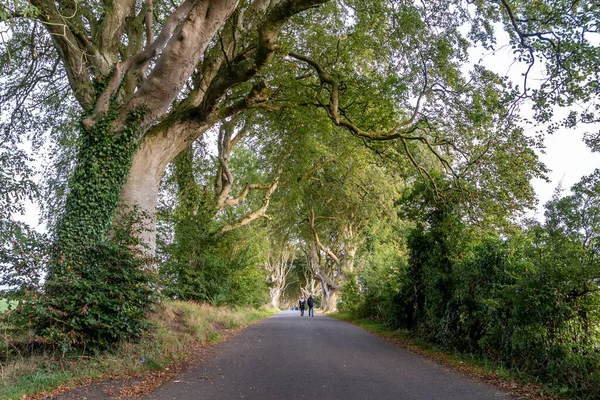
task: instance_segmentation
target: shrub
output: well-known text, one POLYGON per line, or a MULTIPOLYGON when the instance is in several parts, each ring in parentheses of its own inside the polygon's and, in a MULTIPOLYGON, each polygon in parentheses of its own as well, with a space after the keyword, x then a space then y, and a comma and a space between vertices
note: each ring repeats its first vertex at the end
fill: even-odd
POLYGON ((18 307, 6 317, 10 326, 22 328, 26 327, 33 328, 40 339, 47 345, 58 347, 63 354, 76 347, 96 350, 108 348, 111 344, 124 339, 136 338, 148 327, 144 316, 157 298, 152 289, 150 275, 142 269, 142 260, 137 257, 126 246, 107 241, 87 250, 87 257, 76 266, 65 265, 63 273, 58 274, 47 281, 43 291, 29 293, 21 298, 18 307))

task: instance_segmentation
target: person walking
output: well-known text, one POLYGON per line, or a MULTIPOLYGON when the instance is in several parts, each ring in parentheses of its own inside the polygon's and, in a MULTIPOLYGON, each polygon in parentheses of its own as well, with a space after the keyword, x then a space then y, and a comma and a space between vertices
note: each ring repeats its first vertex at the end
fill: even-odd
POLYGON ((305 300, 302 296, 299 300, 299 306, 301 314, 302 317, 304 315, 305 305, 305 300))
POLYGON ((308 310, 308 315, 314 317, 314 300, 311 294, 308 298, 307 300, 308 310))

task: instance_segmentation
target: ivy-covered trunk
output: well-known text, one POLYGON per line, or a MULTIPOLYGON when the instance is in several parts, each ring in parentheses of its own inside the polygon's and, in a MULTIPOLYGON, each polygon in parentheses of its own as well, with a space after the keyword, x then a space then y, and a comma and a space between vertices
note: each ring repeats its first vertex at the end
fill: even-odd
POLYGON ((71 260, 76 260, 88 247, 105 240, 120 202, 120 192, 129 173, 134 155, 138 146, 138 124, 143 112, 132 113, 122 129, 115 134, 112 123, 115 116, 110 114, 89 130, 82 130, 80 147, 76 167, 69 183, 69 191, 64 214, 57 227, 56 246, 56 268, 71 260))

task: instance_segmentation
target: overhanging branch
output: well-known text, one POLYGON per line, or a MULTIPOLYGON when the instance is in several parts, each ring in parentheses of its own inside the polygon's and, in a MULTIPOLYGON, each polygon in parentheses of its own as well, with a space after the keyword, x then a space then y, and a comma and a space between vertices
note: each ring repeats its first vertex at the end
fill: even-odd
MULTIPOLYGON (((423 88, 420 92, 413 110, 409 118, 406 118, 400 121, 391 130, 380 132, 371 132, 362 129, 347 119, 340 116, 339 104, 340 98, 340 84, 315 61, 305 56, 292 52, 287 53, 291 57, 309 64, 317 73, 322 84, 327 84, 331 86, 330 97, 330 103, 327 105, 322 105, 335 125, 346 128, 355 136, 372 140, 391 140, 401 138, 409 138, 407 135, 415 132, 418 128, 418 116, 420 112, 421 102, 427 90, 427 79, 425 73, 425 83, 423 88)), ((426 139, 420 137, 418 139, 426 139)))
POLYGON ((261 218, 271 219, 266 213, 269 205, 270 198, 278 186, 279 179, 283 168, 280 167, 274 180, 270 186, 266 190, 266 192, 263 198, 261 207, 260 208, 241 218, 240 220, 233 224, 224 226, 221 231, 226 232, 245 225, 253 221, 253 220, 263 217, 261 218))

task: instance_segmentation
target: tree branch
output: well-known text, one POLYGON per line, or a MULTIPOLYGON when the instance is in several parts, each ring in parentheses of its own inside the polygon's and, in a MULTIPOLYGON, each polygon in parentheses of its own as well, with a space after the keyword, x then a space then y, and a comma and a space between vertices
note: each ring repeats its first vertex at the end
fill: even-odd
POLYGON ((321 266, 317 260, 317 253, 316 255, 317 250, 314 245, 310 245, 311 249, 309 257, 310 265, 314 273, 318 276, 322 283, 328 287, 334 290, 338 290, 340 287, 340 285, 335 283, 333 279, 326 274, 321 266))
POLYGON ((104 2, 107 11, 103 13, 101 20, 102 21, 99 27, 100 34, 99 43, 99 52, 104 59, 107 65, 114 65, 118 60, 118 49, 121 42, 121 36, 125 28, 127 21, 133 10, 135 4, 135 0, 105 0, 104 2))
POLYGON ((247 215, 242 218, 237 222, 231 225, 227 225, 222 228, 221 232, 226 232, 245 225, 260 217, 271 219, 266 214, 271 196, 277 188, 279 180, 282 170, 282 168, 280 167, 274 180, 272 184, 268 187, 266 192, 263 198, 261 207, 253 212, 247 215))
POLYGON ((320 240, 314 224, 315 219, 320 218, 315 216, 314 209, 311 208, 311 213, 308 218, 313 238, 314 242, 318 247, 320 249, 324 252, 334 261, 336 265, 339 265, 339 259, 331 250, 327 248, 322 244, 320 240))
MULTIPOLYGON (((71 16, 63 16, 57 8, 55 2, 48 0, 31 0, 31 4, 38 8, 41 11, 38 18, 44 25, 49 33, 59 53, 66 71, 69 82, 75 97, 79 103, 84 109, 91 106, 94 96, 89 73, 88 55, 86 46, 94 47, 85 39, 75 34, 70 21, 71 16), (87 42, 83 47, 79 46, 81 42, 87 42)), ((76 10, 77 4, 74 5, 76 10)))
POLYGON ((327 84, 331 86, 330 97, 330 104, 321 106, 326 109, 329 116, 336 126, 340 126, 346 128, 354 135, 363 138, 374 140, 390 140, 400 138, 405 138, 407 134, 411 133, 417 130, 418 116, 420 111, 421 103, 427 88, 427 80, 425 74, 425 84, 419 95, 411 116, 400 121, 390 130, 386 132, 373 132, 365 131, 346 119, 341 119, 339 108, 339 82, 326 72, 318 63, 311 59, 293 52, 287 53, 291 57, 309 64, 317 73, 322 84, 327 84))

